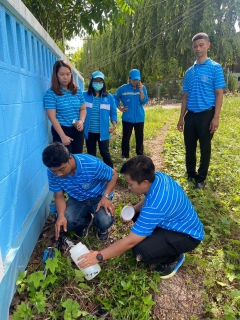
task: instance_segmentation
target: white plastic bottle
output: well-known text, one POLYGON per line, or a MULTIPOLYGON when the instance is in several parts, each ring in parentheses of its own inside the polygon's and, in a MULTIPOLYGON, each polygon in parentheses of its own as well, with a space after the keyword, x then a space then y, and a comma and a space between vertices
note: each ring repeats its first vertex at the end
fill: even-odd
POLYGON ((88 253, 90 252, 86 246, 80 242, 77 245, 73 246, 70 250, 71 257, 75 263, 85 276, 86 279, 89 280, 93 279, 101 270, 101 268, 98 263, 94 265, 83 269, 78 266, 78 263, 81 261, 76 259, 80 257, 80 256, 86 253, 88 253))

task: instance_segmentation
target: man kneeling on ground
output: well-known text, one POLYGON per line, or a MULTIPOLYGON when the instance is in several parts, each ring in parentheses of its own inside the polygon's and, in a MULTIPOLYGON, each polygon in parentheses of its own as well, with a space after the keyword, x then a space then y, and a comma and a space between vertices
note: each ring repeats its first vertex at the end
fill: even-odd
POLYGON ((160 272, 162 278, 171 278, 182 264, 185 258, 185 253, 196 248, 204 238, 204 234, 203 225, 188 198, 180 186, 172 178, 165 174, 160 172, 155 172, 155 167, 151 159, 146 156, 140 155, 132 158, 123 165, 120 172, 124 174, 127 183, 129 191, 137 195, 143 195, 146 197, 134 206, 135 214, 132 220, 135 222, 129 235, 111 245, 107 248, 100 251, 92 251, 79 257, 79 267, 85 268, 97 263, 120 255, 131 248, 137 260, 150 264, 157 264, 156 271, 160 272))
POLYGON ((86 154, 70 154, 67 148, 61 142, 54 142, 46 147, 43 152, 42 157, 44 165, 48 167, 48 171, 49 189, 54 192, 55 202, 58 217, 55 225, 56 239, 60 238, 59 237, 61 227, 66 231, 74 230, 79 237, 87 236, 88 231, 93 219, 93 224, 98 228, 97 235, 100 240, 107 240, 108 236, 108 228, 114 223, 114 209, 111 200, 112 196, 112 192, 115 186, 117 179, 117 175, 116 171, 97 158, 86 154), (66 202, 63 192, 67 192, 69 198, 66 202))

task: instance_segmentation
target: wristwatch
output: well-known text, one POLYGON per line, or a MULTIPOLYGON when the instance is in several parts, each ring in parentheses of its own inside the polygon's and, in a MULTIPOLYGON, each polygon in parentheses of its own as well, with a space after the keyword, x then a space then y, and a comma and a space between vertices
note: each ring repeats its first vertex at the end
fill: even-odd
POLYGON ((111 196, 109 194, 105 194, 104 192, 103 196, 105 197, 109 200, 111 200, 111 196))
POLYGON ((103 262, 106 260, 103 260, 103 256, 100 251, 99 251, 96 256, 96 258, 99 262, 103 262))

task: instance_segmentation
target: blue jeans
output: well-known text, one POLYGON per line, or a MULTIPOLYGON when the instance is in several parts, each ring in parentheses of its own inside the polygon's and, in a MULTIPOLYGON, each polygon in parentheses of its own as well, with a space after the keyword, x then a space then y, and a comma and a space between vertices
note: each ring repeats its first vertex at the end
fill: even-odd
POLYGON ((102 232, 106 231, 113 223, 114 219, 109 212, 107 215, 103 207, 101 207, 96 213, 96 208, 101 199, 101 195, 100 197, 88 199, 83 201, 79 201, 75 199, 71 198, 68 199, 65 214, 67 221, 67 227, 68 231, 73 230, 77 233, 81 234, 82 230, 88 226, 91 220, 91 212, 94 216, 93 224, 102 232))

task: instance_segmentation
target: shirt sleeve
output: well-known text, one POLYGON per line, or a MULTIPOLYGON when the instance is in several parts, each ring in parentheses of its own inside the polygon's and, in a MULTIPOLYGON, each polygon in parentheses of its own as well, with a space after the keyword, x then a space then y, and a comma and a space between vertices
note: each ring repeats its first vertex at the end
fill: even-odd
POLYGON ((116 105, 115 100, 112 95, 113 94, 109 94, 110 106, 110 120, 112 121, 116 121, 117 124, 117 109, 116 105))
POLYGON ((164 218, 165 214, 161 212, 157 212, 152 208, 148 206, 144 205, 141 210, 140 214, 131 231, 135 234, 141 236, 150 236, 154 230, 164 218))
POLYGON ((116 105, 116 107, 120 106, 121 94, 121 88, 120 88, 115 92, 114 97, 116 105))
POLYGON ((221 65, 216 65, 214 72, 215 79, 214 80, 214 88, 215 90, 220 89, 226 88, 226 85, 223 72, 221 65))
POLYGON ((78 91, 77 95, 78 93, 78 98, 80 102, 80 105, 82 105, 86 103, 82 90, 79 88, 78 87, 78 91))
POLYGON ((141 100, 140 98, 140 101, 142 105, 143 105, 147 103, 148 101, 148 97, 147 90, 145 86, 143 86, 144 99, 141 100))
POLYGON ((105 164, 102 160, 98 159, 97 158, 96 171, 96 180, 104 181, 108 182, 112 180, 113 174, 114 172, 112 168, 105 164))
POLYGON ((56 109, 56 96, 55 98, 54 93, 53 91, 49 89, 46 93, 44 97, 44 105, 45 109, 56 109))
POLYGON ((188 72, 186 72, 183 83, 183 87, 182 92, 184 93, 188 93, 189 90, 188 85, 188 81, 189 83, 188 78, 188 72))
POLYGON ((49 168, 47 171, 47 172, 49 184, 49 190, 55 193, 62 191, 62 189, 57 182, 54 175, 50 170, 49 168))

